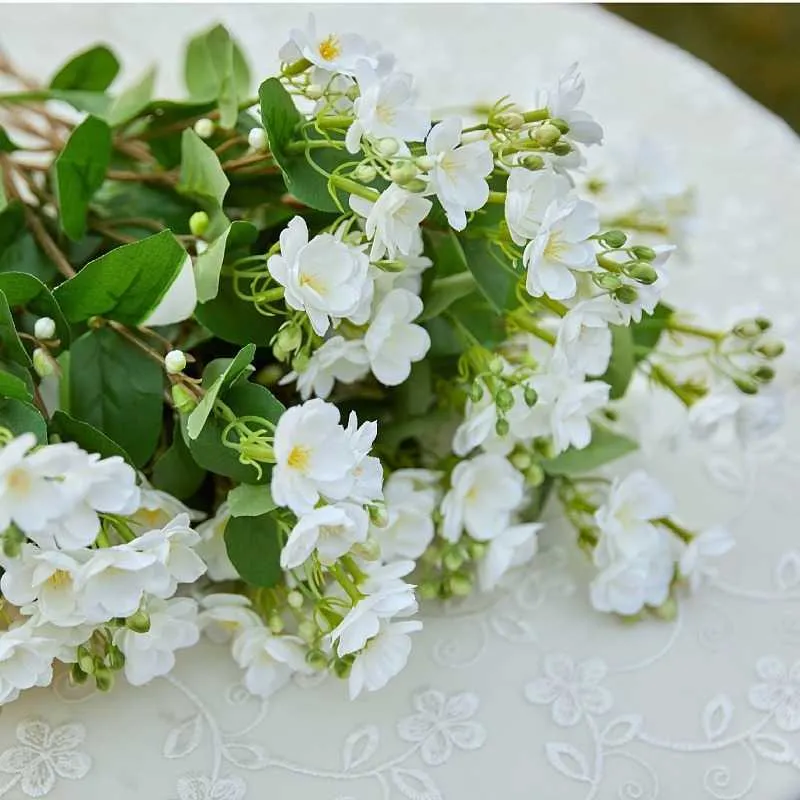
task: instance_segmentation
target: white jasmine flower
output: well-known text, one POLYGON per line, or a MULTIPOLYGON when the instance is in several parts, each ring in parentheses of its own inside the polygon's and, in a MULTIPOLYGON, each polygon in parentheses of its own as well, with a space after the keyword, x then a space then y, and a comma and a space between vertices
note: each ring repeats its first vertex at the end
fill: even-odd
POLYGON ((196 527, 200 540, 195 547, 195 551, 206 564, 208 577, 214 581, 237 580, 239 576, 237 571, 229 559, 224 539, 224 531, 230 517, 228 502, 223 502, 218 508, 213 518, 196 527))
POLYGON ((420 236, 420 252, 407 255, 399 256, 395 259, 398 264, 402 264, 403 268, 398 271, 388 271, 377 269, 375 273, 375 298, 385 297, 393 288, 404 289, 416 295, 421 294, 422 284, 422 273, 432 266, 432 260, 422 254, 422 242, 420 236))
POLYGON ((498 416, 498 412, 494 399, 485 384, 483 384, 483 394, 480 400, 476 402, 469 398, 466 403, 463 422, 457 428, 453 437, 452 447, 454 454, 464 457, 477 447, 494 440, 505 443, 506 447, 501 447, 501 455, 507 454, 513 447, 513 441, 509 436, 501 440, 496 436, 495 429, 498 416))
POLYGON ((537 235, 548 209, 554 201, 561 200, 567 196, 570 186, 567 179, 551 170, 547 169, 532 171, 522 167, 515 167, 510 170, 506 188, 505 217, 513 241, 521 247, 537 235))
POLYGON ((519 566, 531 560, 537 552, 537 539, 536 534, 545 526, 541 523, 513 524, 489 542, 487 552, 479 562, 477 568, 478 581, 481 591, 488 592, 495 588, 501 579, 512 567, 519 566))
POLYGON ((145 478, 141 478, 140 487, 140 506, 129 518, 129 522, 134 530, 138 533, 162 528, 179 515, 186 514, 192 520, 202 519, 204 515, 189 508, 179 500, 166 492, 153 488, 145 478))
POLYGON ((347 435, 339 422, 340 416, 337 407, 316 398, 286 410, 279 420, 275 431, 274 448, 276 463, 272 473, 271 490, 276 504, 288 507, 298 515, 313 510, 321 496, 334 501, 346 498, 353 484, 352 471, 356 464, 356 458, 349 444, 347 435))
POLYGON ((690 588, 694 592, 698 590, 703 582, 715 578, 718 573, 717 567, 713 564, 713 560, 729 552, 735 546, 735 541, 729 532, 721 527, 713 527, 696 536, 684 548, 679 560, 679 570, 682 577, 688 580, 690 588))
POLYGON ((323 343, 311 356, 303 372, 290 372, 278 382, 282 385, 296 381, 298 391, 302 399, 306 400, 313 395, 324 399, 330 395, 335 382, 350 384, 363 379, 369 372, 369 359, 363 340, 348 340, 340 336, 334 336, 323 343))
POLYGON ((692 405, 688 413, 688 421, 693 435, 702 440, 710 440, 726 446, 737 441, 747 446, 764 440, 780 428, 784 422, 785 414, 783 397, 775 392, 760 393, 755 396, 747 396, 727 390, 711 392, 692 405))
POLYGON ((309 14, 305 30, 291 29, 290 40, 278 51, 282 61, 291 63, 303 58, 326 71, 354 75, 358 61, 365 60, 369 63, 375 63, 366 40, 357 34, 326 30, 318 31, 314 14, 309 14))
POLYGON ((456 230, 463 230, 466 226, 466 212, 478 210, 486 204, 489 196, 489 187, 486 179, 494 167, 494 160, 488 142, 483 139, 462 145, 463 119, 452 117, 439 122, 430 130, 426 142, 426 151, 436 162, 429 174, 430 180, 429 188, 435 192, 445 211, 450 225, 456 230))
POLYGON ((387 562, 398 558, 415 559, 420 557, 434 537, 435 527, 432 516, 440 499, 441 491, 439 487, 440 473, 422 469, 400 469, 391 474, 383 487, 388 517, 388 524, 382 528, 373 528, 373 533, 380 545, 381 555, 387 562))
POLYGON ((48 686, 52 680, 52 645, 46 638, 35 636, 35 629, 29 624, 13 627, 0 633, 0 705, 12 701, 18 697, 20 691, 37 686, 48 686))
POLYGON ((430 348, 430 336, 422 326, 412 323, 423 311, 423 304, 419 297, 404 289, 393 289, 383 299, 377 307, 364 339, 364 343, 369 357, 371 370, 377 379, 386 386, 399 385, 407 379, 411 370, 411 364, 423 359, 430 348))
POLYGON ((348 129, 345 140, 347 151, 353 154, 359 152, 361 139, 365 135, 372 138, 393 138, 403 142, 424 140, 431 123, 429 111, 416 107, 416 93, 413 87, 413 77, 407 73, 392 72, 382 77, 363 59, 354 68, 360 96, 354 101, 353 108, 355 119, 348 129))
POLYGON ((197 604, 193 599, 180 597, 167 600, 149 598, 145 609, 150 619, 150 630, 145 633, 136 633, 126 628, 118 629, 114 635, 114 643, 121 649, 125 656, 124 672, 128 682, 135 686, 141 686, 160 676, 168 674, 175 666, 175 651, 195 645, 199 641, 198 612, 197 604))
POLYGON ((368 641, 364 649, 359 653, 352 666, 348 679, 349 698, 353 701, 363 690, 374 691, 382 688, 406 666, 411 649, 411 641, 409 634, 422 629, 422 623, 418 621, 404 621, 391 623, 382 622, 378 634, 368 641))
POLYGON ((375 202, 351 194, 349 201, 352 210, 366 219, 365 229, 367 235, 372 241, 370 261, 378 261, 388 253, 388 257, 393 259, 400 255, 408 255, 414 250, 419 238, 419 225, 426 218, 432 207, 432 202, 418 194, 412 193, 393 183, 383 191, 375 202))
POLYGON ((551 118, 563 119, 569 126, 568 138, 580 143, 589 145, 600 144, 603 138, 603 128, 586 112, 576 108, 582 99, 585 88, 585 83, 576 62, 560 77, 554 86, 540 93, 537 99, 537 106, 548 108, 551 118))
POLYGON ((288 635, 274 635, 263 625, 248 627, 235 637, 232 648, 233 658, 241 668, 245 670, 244 685, 253 694, 265 698, 270 696, 285 685, 294 672, 309 673, 310 670, 305 660, 305 647, 303 641, 297 637, 288 635))
POLYGON ((243 595, 223 593, 208 594, 200 600, 201 611, 198 616, 198 622, 200 629, 209 639, 218 644, 225 643, 245 629, 252 627, 263 627, 262 621, 252 608, 250 600, 243 595))
POLYGON ((356 463, 351 471, 353 484, 347 498, 353 502, 366 504, 383 498, 383 466, 377 457, 369 455, 377 434, 377 424, 374 420, 365 422, 359 427, 356 413, 351 411, 345 432, 356 463))
POLYGON ((341 556, 347 553, 355 543, 366 541, 369 524, 368 514, 363 507, 350 503, 342 502, 334 505, 322 506, 302 515, 298 520, 281 552, 280 562, 283 569, 292 569, 299 566, 306 561, 315 550, 322 564, 332 564, 341 556))
POLYGON ((456 542, 464 529, 473 538, 482 541, 487 541, 497 536, 509 527, 512 513, 520 506, 524 497, 524 476, 519 472, 502 456, 491 454, 483 454, 459 463, 453 471, 451 478, 451 488, 444 497, 441 506, 443 517, 442 535, 447 541, 456 542))
POLYGON ((618 323, 621 319, 619 312, 606 294, 574 305, 561 320, 554 351, 556 358, 562 358, 570 371, 580 375, 600 376, 604 374, 608 366, 612 351, 612 334, 609 326, 618 323))
POLYGON ((596 266, 594 244, 587 238, 598 231, 599 219, 595 205, 572 197, 563 201, 551 204, 546 211, 535 237, 526 245, 523 255, 523 261, 527 270, 526 289, 534 298, 545 294, 554 299, 568 299, 574 296, 577 289, 577 283, 572 271, 592 271, 596 266))
POLYGON ((359 311, 365 294, 372 295, 372 282, 369 276, 369 262, 362 249, 347 244, 329 233, 319 234, 309 241, 307 224, 301 216, 292 219, 280 235, 280 253, 270 256, 267 263, 268 269, 273 278, 285 288, 285 301, 288 307, 306 312, 316 333, 321 336, 325 334, 332 322, 351 317, 359 311))
POLYGON ((653 520, 666 517, 674 511, 674 500, 666 489, 642 470, 636 470, 623 479, 615 479, 604 504, 595 512, 595 521, 603 535, 595 553, 606 552, 610 560, 616 560, 616 553, 629 558, 652 549, 662 533, 652 524, 653 520))

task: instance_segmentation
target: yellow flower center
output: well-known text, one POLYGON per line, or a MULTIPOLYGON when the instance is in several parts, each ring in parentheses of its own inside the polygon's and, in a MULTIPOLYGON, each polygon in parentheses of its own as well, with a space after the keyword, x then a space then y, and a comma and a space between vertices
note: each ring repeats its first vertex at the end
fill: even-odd
POLYGON ((165 524, 168 520, 162 510, 157 508, 153 509, 140 508, 133 517, 134 521, 145 527, 153 529, 160 527, 165 524))
POLYGON ((395 109, 390 106, 382 105, 378 105, 376 108, 376 115, 380 122, 386 125, 391 125, 394 123, 396 115, 395 109))
POLYGON ((18 468, 10 471, 7 478, 7 485, 12 492, 23 494, 29 492, 31 485, 31 479, 29 474, 25 469, 18 468))
POLYGON ((58 569, 47 579, 47 583, 54 589, 59 589, 68 585, 71 581, 71 577, 68 572, 58 569))
POLYGON ((558 261, 567 244, 562 241, 560 233, 554 232, 549 236, 547 244, 544 249, 544 257, 551 261, 558 261))
POLYGON ((318 276, 301 273, 299 277, 300 286, 307 286, 321 295, 324 295, 326 288, 324 282, 320 280, 318 276))
POLYGON ((333 61, 341 55, 341 47, 339 39, 335 34, 331 34, 319 43, 318 48, 319 55, 326 61, 333 61))
POLYGON ((309 467, 311 453, 309 448, 297 445, 292 448, 289 454, 287 461, 289 467, 299 471, 304 472, 309 467))

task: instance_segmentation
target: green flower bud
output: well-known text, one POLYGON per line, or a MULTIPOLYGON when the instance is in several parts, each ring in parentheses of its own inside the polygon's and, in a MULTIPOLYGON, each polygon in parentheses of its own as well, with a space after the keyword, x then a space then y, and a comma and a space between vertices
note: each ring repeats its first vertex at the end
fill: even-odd
POLYGON ((627 241, 627 236, 623 231, 614 229, 603 233, 599 238, 601 242, 610 248, 615 249, 623 247, 627 241))
POLYGON ((524 401, 529 407, 533 407, 538 401, 538 394, 536 390, 531 386, 526 386, 524 390, 524 401))
POLYGON ((407 182, 404 187, 407 191, 411 192, 416 193, 422 192, 428 188, 428 184, 423 180, 419 178, 415 178, 407 182))
POLYGON ((428 155, 424 155, 416 158, 415 163, 419 169, 427 172, 434 168, 436 164, 436 159, 432 156, 428 155))
POLYGON ((629 276, 638 282, 646 285, 650 285, 658 280, 658 275, 655 269, 648 263, 644 261, 640 261, 633 264, 628 270, 629 276))
POLYGON ((510 426, 507 420, 503 418, 499 418, 501 419, 497 419, 495 426, 495 431, 498 436, 502 438, 508 434, 510 430, 510 426))
POLYGON ((470 389, 470 399, 475 403, 480 402, 483 397, 484 393, 484 389, 480 383, 476 381, 477 382, 473 383, 470 389))
POLYGON ((517 112, 510 111, 499 114, 495 117, 495 121, 497 124, 510 130, 518 130, 524 123, 524 119, 523 115, 517 112))
POLYGON ((267 387, 273 386, 278 383, 284 372, 282 368, 275 364, 270 364, 260 369, 255 375, 253 381, 267 387))
POLYGON ((113 688, 114 682, 114 675, 112 671, 104 666, 96 669, 94 676, 97 690, 103 692, 108 692, 113 688))
POLYGON ((355 170, 353 174, 356 180, 366 184, 371 183, 377 177, 377 170, 371 164, 365 163, 361 163, 355 170))
POLYGON ((568 142, 564 141, 558 141, 550 148, 551 152, 555 155, 560 156, 565 156, 569 154, 572 150, 571 146, 568 142))
POLYGON ((77 658, 76 662, 80 670, 87 675, 94 674, 95 670, 95 660, 93 655, 86 645, 82 645, 77 648, 76 654, 77 658))
POLYGON ((271 632, 276 635, 281 633, 284 629, 285 625, 283 620, 280 615, 276 611, 270 615, 268 622, 268 626, 271 632))
POLYGON ((305 92, 306 95, 309 99, 316 100, 320 99, 323 96, 324 90, 322 86, 317 84, 311 84, 307 85, 305 92))
POLYGON ((631 248, 631 252, 633 253, 634 257, 640 260, 649 262, 655 260, 657 253, 650 247, 641 245, 637 245, 631 248))
POLYGON ((319 630, 316 624, 311 619, 305 619, 300 622, 298 626, 298 635, 307 643, 312 643, 317 637, 319 630))
POLYGON ((2 535, 3 541, 3 551, 6 556, 10 558, 17 558, 26 539, 24 535, 15 525, 11 525, 2 535))
POLYGON ((302 344, 303 337, 301 328, 297 325, 293 324, 289 324, 282 327, 279 331, 276 338, 276 346, 280 348, 283 352, 291 353, 297 350, 302 344))
POLYGON ((53 362, 47 350, 43 348, 35 348, 32 354, 33 367, 35 371, 40 377, 44 378, 53 374, 54 370, 53 362))
POLYGON ((307 367, 310 359, 308 355, 304 353, 300 353, 295 356, 292 362, 292 366, 295 371, 299 372, 303 372, 307 367))
POLYGON ((467 575, 462 573, 453 574, 449 579, 449 589, 452 594, 456 596, 463 597, 468 595, 471 593, 473 586, 471 578, 467 575))
POLYGON ((352 661, 342 659, 338 659, 333 662, 333 671, 336 676, 341 679, 347 678, 352 668, 352 661))
POLYGON ((379 153, 385 157, 392 157, 398 152, 400 145, 396 139, 389 137, 390 138, 385 138, 379 141, 377 147, 379 153))
POLYGON ((124 621, 127 628, 136 633, 145 633, 149 632, 151 623, 149 615, 144 610, 140 609, 124 621))
POLYGON ((54 338, 56 331, 56 326, 54 320, 49 317, 42 317, 37 319, 34 326, 34 335, 37 339, 46 341, 54 338))
POLYGON ((523 452, 516 452, 509 458, 513 466, 520 471, 525 471, 532 465, 532 459, 529 453, 523 452))
POLYGON ((326 669, 328 665, 328 659, 324 653, 318 649, 313 649, 308 652, 305 657, 306 662, 314 669, 318 671, 321 671, 326 669))
POLYGON ((206 118, 201 118, 194 123, 194 132, 202 139, 208 139, 213 135, 215 128, 214 122, 210 119, 206 118))
POLYGON ((399 185, 404 185, 417 178, 417 169, 415 165, 409 161, 395 162, 390 168, 389 172, 391 180, 399 185))
POLYGON ((763 317, 759 317, 754 320, 756 324, 762 332, 769 330, 772 326, 771 321, 763 317))
POLYGON ((678 609, 677 601, 670 595, 665 602, 660 607, 651 608, 652 613, 659 618, 665 621, 672 621, 677 617, 678 609))
POLYGON ((210 223, 209 215, 203 211, 197 211, 191 215, 189 222, 190 232, 197 237, 203 237, 209 229, 210 223))
POLYGON ((70 679, 73 684, 81 685, 85 683, 88 677, 87 673, 84 672, 77 663, 71 664, 70 673, 70 679))
POLYGON ((451 549, 444 555, 443 562, 444 566, 447 571, 454 572, 460 568, 464 562, 464 559, 457 549, 451 549))
POLYGON ((299 609, 303 606, 304 600, 303 596, 301 592, 297 590, 291 590, 287 596, 287 602, 290 607, 294 609, 299 609))
POLYGON ((534 133, 534 138, 536 142, 544 147, 549 147, 557 142, 561 136, 561 132, 559 128, 549 123, 544 123, 537 128, 534 133))
POLYGON ((431 600, 436 599, 439 595, 439 586, 432 581, 423 581, 418 588, 418 592, 421 598, 427 600, 431 600))
POLYGON ((609 291, 614 292, 624 285, 621 279, 615 274, 607 272, 603 272, 594 274, 594 282, 601 288, 609 291))
POLYGON ((785 348, 783 343, 778 341, 769 341, 761 344, 755 351, 769 359, 773 359, 781 356, 784 352, 785 348))
POLYGON ((545 481, 545 474, 544 470, 539 463, 535 462, 530 465, 530 466, 525 473, 525 479, 528 484, 533 487, 538 487, 545 481))
POLYGON ((372 503, 368 508, 369 518, 373 525, 379 528, 385 528, 388 523, 388 512, 384 503, 372 503))
POLYGON ((621 303, 628 304, 635 302, 638 297, 638 293, 634 286, 624 285, 617 289, 614 293, 615 298, 621 303))
POLYGON ((488 367, 490 372, 494 375, 499 375, 503 372, 504 368, 504 363, 503 359, 499 356, 495 355, 490 361, 488 367))
POLYGON ((177 383, 172 386, 171 390, 172 400, 175 407, 181 414, 189 414, 197 407, 197 399, 189 390, 186 386, 177 383))
POLYGON ((747 320, 738 324, 732 329, 735 336, 746 339, 754 338, 760 335, 761 329, 755 320, 747 320))
POLYGON ((767 383, 773 380, 775 376, 775 370, 771 367, 767 365, 762 365, 755 369, 752 374, 755 379, 760 382, 767 383))
POLYGON ((117 646, 112 644, 109 648, 106 659, 106 663, 109 669, 115 671, 119 671, 124 667, 125 661, 124 653, 117 646))
POLYGON ((502 388, 497 393, 495 397, 495 402, 497 406, 501 411, 506 412, 513 408, 514 404, 514 397, 511 391, 506 388, 502 388))
POLYGON ((554 118, 549 120, 549 124, 555 127, 559 130, 562 135, 569 133, 570 128, 569 124, 564 120, 560 118, 554 118))
POLYGON ((484 557, 488 549, 488 543, 476 541, 471 541, 468 546, 468 552, 471 558, 475 560, 478 560, 484 557))
POLYGON ((754 395, 758 393, 758 386, 751 378, 735 378, 733 381, 735 386, 743 393, 749 395, 754 395))
POLYGON ((528 154, 521 159, 521 165, 531 171, 536 171, 544 168, 545 164, 544 159, 540 156, 533 154, 528 154))
POLYGON ((172 375, 180 373, 185 369, 187 362, 185 354, 180 350, 172 350, 166 354, 164 361, 166 372, 172 375))

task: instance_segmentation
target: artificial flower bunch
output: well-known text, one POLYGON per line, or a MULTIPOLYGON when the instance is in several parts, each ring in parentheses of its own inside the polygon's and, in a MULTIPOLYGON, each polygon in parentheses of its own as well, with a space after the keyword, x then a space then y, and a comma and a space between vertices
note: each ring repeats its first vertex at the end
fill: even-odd
POLYGON ((418 102, 414 81, 383 48, 355 34, 318 29, 313 18, 280 50, 280 65, 252 97, 250 70, 237 44, 219 25, 191 40, 185 53, 186 100, 153 99, 153 72, 122 92, 109 92, 120 63, 104 45, 79 53, 41 87, 0 62, 10 90, 0 95, 0 620, 0 703, 52 680, 54 666, 106 690, 119 670, 136 685, 170 672, 178 649, 192 646, 202 633, 228 644, 250 692, 268 697, 295 675, 329 672, 348 680, 350 696, 381 688, 404 667, 417 629, 418 598, 447 600, 497 588, 509 571, 535 559, 545 506, 561 509, 598 572, 588 590, 595 609, 627 617, 672 614, 681 585, 696 589, 733 542, 721 527, 699 532, 678 521, 671 493, 643 471, 606 466, 637 449, 629 425, 629 387, 644 384, 673 396, 687 411, 691 431, 714 436, 724 427, 766 435, 780 421, 779 404, 768 388, 781 347, 765 318, 742 319, 720 330, 688 319, 663 301, 670 255, 691 209, 690 194, 671 172, 659 174, 652 150, 619 181, 586 170, 585 148, 602 144, 602 127, 581 107, 585 84, 575 66, 523 105, 508 99, 438 118, 418 102))

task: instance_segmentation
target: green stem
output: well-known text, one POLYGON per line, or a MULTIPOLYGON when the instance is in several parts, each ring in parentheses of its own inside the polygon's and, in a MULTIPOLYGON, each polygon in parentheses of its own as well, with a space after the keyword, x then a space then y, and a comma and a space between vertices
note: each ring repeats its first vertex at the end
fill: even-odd
POLYGON ((280 286, 254 295, 253 296, 254 301, 261 303, 268 303, 276 300, 283 299, 285 291, 284 287, 280 286))
POLYGON ((716 342, 720 341, 726 337, 724 333, 712 331, 689 324, 684 324, 670 319, 666 326, 668 330, 711 340, 716 342))
POLYGON ((691 542, 694 536, 691 532, 679 525, 669 518, 665 517, 656 519, 655 518, 654 522, 668 529, 684 542, 688 544, 691 542))
POLYGON ((527 123, 546 120, 550 118, 550 111, 546 108, 533 110, 523 113, 523 120, 527 123))
POLYGON ((544 295, 535 299, 540 305, 563 318, 568 312, 568 308, 562 303, 544 295))
POLYGON ((552 346, 556 341, 556 337, 553 333, 542 328, 531 318, 527 314, 526 309, 519 309, 509 315, 509 321, 519 328, 537 337, 552 346))
POLYGON ((650 376, 660 385, 670 390, 685 406, 690 407, 693 402, 693 398, 689 397, 676 381, 672 375, 657 364, 651 364, 650 376))
POLYGON ((322 148, 327 148, 340 149, 334 145, 338 144, 327 140, 319 139, 320 140, 302 141, 296 141, 288 143, 284 149, 284 153, 295 154, 302 154, 308 150, 322 148))
POLYGON ((345 115, 324 115, 316 118, 315 122, 317 127, 321 129, 335 129, 339 130, 348 128, 353 123, 353 118, 345 115))
POLYGON ((490 203, 501 204, 505 203, 506 196, 506 192, 490 191, 489 193, 488 202, 490 203))
POLYGON ((310 61, 304 58, 302 58, 286 66, 283 70, 283 75, 291 77, 303 73, 312 65, 310 61))
POLYGON ((341 559, 343 565, 353 577, 357 583, 360 583, 367 579, 367 575, 359 566, 353 557, 349 555, 344 555, 341 559))
POLYGON ((377 201, 380 196, 379 192, 343 176, 337 175, 331 175, 330 180, 333 185, 342 190, 363 198, 373 203, 377 201))
POLYGON ((335 563, 329 566, 329 571, 350 597, 354 604, 358 603, 363 597, 356 585, 340 564, 335 563))

